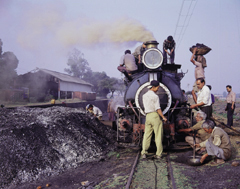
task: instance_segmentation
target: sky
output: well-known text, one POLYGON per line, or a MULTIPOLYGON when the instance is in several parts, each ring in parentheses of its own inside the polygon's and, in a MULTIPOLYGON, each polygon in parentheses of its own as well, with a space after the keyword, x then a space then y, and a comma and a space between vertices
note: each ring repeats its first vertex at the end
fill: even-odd
POLYGON ((205 57, 207 61, 207 68, 205 68, 206 83, 212 85, 212 93, 217 94, 222 94, 226 89, 226 85, 231 85, 234 92, 239 93, 240 73, 239 75, 240 67, 240 0, 150 0, 146 1, 140 0, 53 0, 0 0, 0 38, 3 43, 3 52, 11 51, 17 56, 19 63, 17 70, 17 74, 24 74, 37 68, 43 68, 63 73, 67 65, 68 57, 73 48, 77 48, 84 54, 84 58, 88 61, 89 65, 93 71, 104 72, 111 77, 121 78, 123 77, 117 69, 121 57, 126 49, 130 49, 133 52, 143 41, 155 39, 159 42, 158 48, 162 51, 162 43, 169 35, 173 36, 176 42, 175 63, 183 65, 179 71, 186 73, 181 82, 181 88, 187 91, 191 90, 194 82, 194 70, 195 66, 190 62, 191 53, 188 49, 197 43, 203 43, 212 49, 205 57))

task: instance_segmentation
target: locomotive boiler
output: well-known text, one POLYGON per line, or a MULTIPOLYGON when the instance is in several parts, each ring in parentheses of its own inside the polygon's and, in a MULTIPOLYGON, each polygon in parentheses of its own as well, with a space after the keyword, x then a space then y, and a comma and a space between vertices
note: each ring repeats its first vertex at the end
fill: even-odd
POLYGON ((142 98, 145 93, 149 90, 150 82, 157 79, 160 83, 160 87, 157 93, 159 97, 161 109, 163 113, 168 118, 168 122, 163 124, 164 132, 164 143, 167 147, 174 145, 185 137, 177 133, 178 128, 182 128, 189 127, 192 123, 191 114, 191 109, 188 108, 184 102, 184 97, 180 86, 181 80, 184 76, 184 72, 178 72, 182 65, 177 64, 163 64, 163 57, 162 53, 158 48, 158 41, 148 41, 146 44, 146 50, 143 55, 142 60, 144 69, 140 72, 131 75, 131 80, 125 79, 126 89, 124 97, 125 107, 118 107, 117 116, 117 138, 118 142, 131 143, 137 145, 141 145, 141 142, 145 126, 145 116, 142 98))

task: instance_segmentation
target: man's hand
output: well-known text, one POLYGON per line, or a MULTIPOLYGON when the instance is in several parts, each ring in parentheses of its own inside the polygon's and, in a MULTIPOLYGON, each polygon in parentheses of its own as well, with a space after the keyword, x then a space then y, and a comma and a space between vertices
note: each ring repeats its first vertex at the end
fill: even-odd
POLYGON ((232 111, 234 108, 233 104, 231 107, 232 111))
POLYGON ((199 148, 198 147, 200 148, 201 147, 200 144, 195 144, 195 147, 199 148))
POLYGON ((195 104, 193 105, 191 105, 190 108, 193 109, 197 107, 197 105, 195 104))
POLYGON ((167 120, 165 116, 162 117, 162 118, 165 123, 167 120))

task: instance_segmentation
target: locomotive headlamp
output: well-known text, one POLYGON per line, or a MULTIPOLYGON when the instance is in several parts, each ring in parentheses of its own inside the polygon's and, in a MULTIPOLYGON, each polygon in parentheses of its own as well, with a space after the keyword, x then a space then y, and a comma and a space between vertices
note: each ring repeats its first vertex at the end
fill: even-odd
POLYGON ((161 52, 161 51, 156 48, 151 48, 147 50, 146 50, 143 55, 142 60, 144 64, 147 68, 154 69, 155 69, 161 66, 161 65, 163 61, 163 56, 161 52))

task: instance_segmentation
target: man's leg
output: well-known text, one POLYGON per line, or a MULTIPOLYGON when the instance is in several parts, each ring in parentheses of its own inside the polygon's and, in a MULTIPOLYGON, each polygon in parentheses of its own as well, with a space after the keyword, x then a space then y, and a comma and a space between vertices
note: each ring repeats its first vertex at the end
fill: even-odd
POLYGON ((170 58, 171 64, 174 64, 175 54, 175 50, 173 50, 172 55, 171 53, 170 58))
POLYGON ((208 140, 206 144, 206 148, 208 156, 209 155, 216 156, 218 158, 224 159, 225 161, 224 153, 222 149, 216 146, 210 141, 208 140))
POLYGON ((227 117, 227 125, 229 126, 233 126, 233 118, 234 108, 232 111, 231 106, 231 104, 228 104, 227 117))
POLYGON ((167 54, 165 50, 163 48, 163 65, 166 65, 167 63, 167 54))
POLYGON ((157 156, 161 156, 162 154, 163 148, 162 144, 163 134, 163 124, 158 114, 155 114, 155 117, 153 118, 154 124, 153 122, 154 126, 155 140, 155 141, 157 149, 156 154, 157 156))
POLYGON ((144 137, 143 135, 142 149, 141 154, 144 155, 142 154, 147 154, 147 151, 150 145, 152 135, 153 129, 153 128, 150 121, 149 120, 150 116, 149 118, 149 115, 146 116, 145 128, 144 137))

